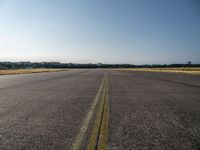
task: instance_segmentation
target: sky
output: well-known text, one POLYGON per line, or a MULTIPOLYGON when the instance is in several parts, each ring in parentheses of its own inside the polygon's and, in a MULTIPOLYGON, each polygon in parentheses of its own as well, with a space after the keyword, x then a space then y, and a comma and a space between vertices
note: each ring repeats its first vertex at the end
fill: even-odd
POLYGON ((57 61, 66 63, 70 62, 75 63, 110 63, 151 64, 161 64, 184 63, 190 60, 194 63, 200 63, 200 0, 0 0, 0 61, 57 61))

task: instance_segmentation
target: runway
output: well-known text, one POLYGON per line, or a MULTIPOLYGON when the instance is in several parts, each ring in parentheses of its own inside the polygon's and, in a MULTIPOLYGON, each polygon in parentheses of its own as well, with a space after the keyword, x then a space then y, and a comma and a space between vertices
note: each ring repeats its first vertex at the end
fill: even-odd
MULTIPOLYGON (((43 73, 20 75, 10 75, 0 76, 0 149, 10 150, 14 149, 19 150, 35 149, 44 150, 55 149, 66 150, 73 149, 77 142, 77 136, 81 135, 77 149, 87 149, 92 137, 96 137, 96 132, 94 128, 100 129, 103 128, 102 136, 105 141, 102 147, 110 150, 151 149, 180 149, 185 150, 192 149, 196 150, 200 149, 200 76, 187 74, 150 72, 128 71, 91 69, 85 70, 72 70, 63 72, 43 73), (105 125, 101 125, 100 122, 105 122, 105 125)), ((102 134, 98 130, 97 135, 102 134)), ((101 140, 97 143, 95 139, 96 144, 99 144, 101 140)), ((94 147, 100 149, 96 146, 94 147)))

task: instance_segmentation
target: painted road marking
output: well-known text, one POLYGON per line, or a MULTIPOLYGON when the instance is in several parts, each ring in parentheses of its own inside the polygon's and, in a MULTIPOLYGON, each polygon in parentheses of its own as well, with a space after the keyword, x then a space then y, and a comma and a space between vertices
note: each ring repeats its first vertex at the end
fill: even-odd
POLYGON ((108 89, 109 90, 108 78, 107 75, 105 80, 102 94, 100 98, 99 104, 97 110, 96 117, 94 123, 93 129, 91 133, 87 148, 87 150, 105 150, 107 146, 107 140, 108 128, 108 124, 109 104, 108 97, 109 93, 108 89))
POLYGON ((107 83, 106 94, 104 107, 102 121, 101 127, 99 135, 98 148, 96 149, 101 150, 105 150, 107 148, 108 132, 109 116, 109 83, 107 78, 107 83))
POLYGON ((79 150, 81 146, 82 142, 87 131, 92 118, 94 114, 96 108, 98 104, 101 94, 102 91, 104 86, 105 80, 105 75, 103 79, 100 87, 93 103, 92 104, 90 109, 89 110, 89 111, 86 116, 85 120, 84 120, 81 128, 78 134, 75 139, 74 143, 72 145, 71 150, 79 150))

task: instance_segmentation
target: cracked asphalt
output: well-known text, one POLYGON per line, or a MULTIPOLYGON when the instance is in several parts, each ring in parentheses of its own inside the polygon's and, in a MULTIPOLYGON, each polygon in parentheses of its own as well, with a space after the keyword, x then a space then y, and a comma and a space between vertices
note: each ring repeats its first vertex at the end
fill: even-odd
POLYGON ((200 76, 187 74, 175 73, 142 72, 134 71, 122 71, 93 69, 89 70, 76 70, 61 72, 43 73, 20 75, 10 75, 0 76, 0 149, 9 150, 65 150, 69 150, 82 125, 82 123, 94 100, 101 84, 105 71, 108 75, 109 83, 109 128, 107 137, 108 139, 107 148, 110 150, 148 150, 200 150, 200 76))

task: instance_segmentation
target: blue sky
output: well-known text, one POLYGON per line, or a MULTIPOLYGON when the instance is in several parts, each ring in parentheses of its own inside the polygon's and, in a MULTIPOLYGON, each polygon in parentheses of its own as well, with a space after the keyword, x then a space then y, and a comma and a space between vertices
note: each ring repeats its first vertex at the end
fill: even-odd
POLYGON ((178 63, 184 63, 190 60, 194 63, 200 63, 200 0, 119 0, 29 0, 0 0, 0 61, 53 61, 83 63, 129 63, 133 64, 178 63))

